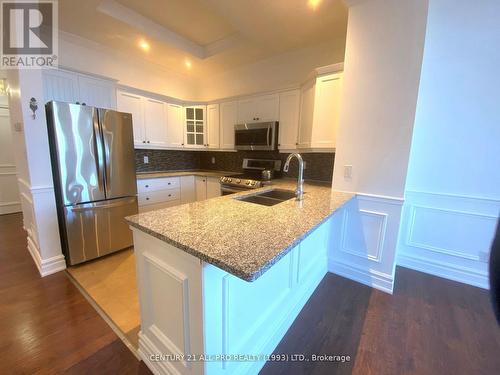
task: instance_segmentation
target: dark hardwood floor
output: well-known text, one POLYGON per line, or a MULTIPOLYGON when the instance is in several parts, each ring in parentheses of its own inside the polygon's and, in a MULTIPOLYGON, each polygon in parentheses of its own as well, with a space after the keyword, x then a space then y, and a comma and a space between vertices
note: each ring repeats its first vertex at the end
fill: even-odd
MULTIPOLYGON (((343 363, 321 362, 268 362, 260 374, 500 374, 500 330, 492 314, 487 291, 398 267, 396 289, 392 296, 328 273, 274 353, 330 355, 348 355, 352 360, 343 363)), ((69 280, 64 271, 41 279, 26 248, 26 235, 22 228, 22 215, 0 215, 0 374, 47 374, 60 373, 83 374, 150 374, 145 365, 137 360, 69 280)))
POLYGON ((0 216, 0 374, 50 374, 61 373, 84 374, 92 373, 151 374, 146 366, 136 358, 86 300, 63 272, 41 278, 27 250, 26 234, 22 228, 22 216, 18 214, 0 216))

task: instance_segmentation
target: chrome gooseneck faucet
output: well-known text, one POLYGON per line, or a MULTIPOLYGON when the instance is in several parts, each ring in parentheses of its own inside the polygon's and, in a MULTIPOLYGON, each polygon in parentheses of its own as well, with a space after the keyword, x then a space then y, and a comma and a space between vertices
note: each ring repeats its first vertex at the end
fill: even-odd
POLYGON ((297 158, 299 165, 297 187, 295 191, 296 195, 296 200, 299 201, 303 200, 303 196, 304 192, 303 187, 303 170, 304 165, 303 160, 300 154, 296 153, 291 153, 288 157, 283 168, 284 173, 289 171, 289 165, 291 160, 295 157, 297 158))

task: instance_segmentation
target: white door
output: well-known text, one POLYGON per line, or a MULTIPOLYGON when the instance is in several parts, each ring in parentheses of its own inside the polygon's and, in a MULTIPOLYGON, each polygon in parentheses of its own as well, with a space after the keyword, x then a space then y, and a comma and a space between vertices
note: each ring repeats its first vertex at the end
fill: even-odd
POLYGON ((314 102, 314 115, 312 132, 311 147, 318 148, 335 148, 336 142, 336 135, 338 126, 341 103, 341 73, 319 77, 316 82, 316 88, 314 102))
POLYGON ((113 82, 101 79, 94 78, 79 74, 78 78, 79 96, 78 100, 80 103, 101 108, 116 109, 116 88, 113 82))
POLYGON ((235 143, 234 134, 234 127, 237 123, 237 117, 238 103, 235 101, 231 102, 225 102, 220 104, 220 149, 234 149, 234 141, 235 143))
POLYGON ((141 148, 147 148, 146 143, 144 127, 144 120, 143 99, 141 96, 121 91, 117 91, 117 107, 118 111, 130 113, 132 114, 134 141, 135 146, 141 148))
POLYGON ((163 147, 167 147, 167 123, 165 103, 160 101, 148 98, 144 98, 144 111, 145 133, 145 138, 147 146, 163 147))
POLYGON ((43 80, 44 102, 45 103, 49 101, 59 101, 71 103, 76 103, 78 100, 78 79, 77 74, 58 70, 43 70, 43 80))
POLYGON ((300 89, 286 92, 280 94, 279 99, 279 140, 278 145, 279 149, 297 149, 298 128, 299 124, 300 94, 300 89))
POLYGON ((271 95, 266 95, 257 97, 256 102, 256 118, 258 122, 278 121, 279 117, 279 94, 273 94, 271 95))
POLYGON ((167 142, 169 147, 174 148, 182 148, 184 145, 184 120, 183 107, 179 105, 173 104, 167 104, 167 142))
POLYGON ((214 149, 218 149, 220 144, 220 129, 219 108, 219 104, 213 104, 207 106, 207 140, 208 148, 214 149))
POLYGON ((207 178, 203 176, 195 176, 195 181, 196 199, 197 201, 201 201, 207 199, 207 186, 206 182, 207 178))
POLYGON ((256 98, 249 98, 247 99, 243 99, 238 101, 237 108, 238 106, 237 113, 238 111, 237 118, 238 123, 250 123, 258 121, 257 114, 257 102, 256 98))
MULTIPOLYGON (((17 172, 14 157, 14 153, 10 123, 9 118, 9 112, 8 107, 3 105, 0 102, 0 214, 7 214, 21 211, 20 197, 17 180, 17 172)), ((1 97, 0 99, 6 99, 5 97, 1 97)))
POLYGON ((213 198, 216 197, 221 196, 221 190, 219 178, 215 177, 207 177, 206 180, 206 195, 207 199, 213 198))

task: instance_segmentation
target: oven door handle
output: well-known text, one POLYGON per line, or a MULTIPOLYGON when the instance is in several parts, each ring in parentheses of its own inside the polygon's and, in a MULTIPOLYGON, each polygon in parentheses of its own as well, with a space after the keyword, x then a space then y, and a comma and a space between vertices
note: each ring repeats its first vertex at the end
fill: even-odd
POLYGON ((234 189, 232 188, 221 186, 221 192, 236 193, 243 192, 249 190, 244 188, 242 189, 234 188, 234 189))

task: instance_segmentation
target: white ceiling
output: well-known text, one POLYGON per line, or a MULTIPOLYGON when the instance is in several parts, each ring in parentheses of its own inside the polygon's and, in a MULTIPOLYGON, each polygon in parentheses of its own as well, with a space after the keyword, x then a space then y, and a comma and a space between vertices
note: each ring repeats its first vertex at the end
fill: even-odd
POLYGON ((235 40, 228 48, 207 58, 199 58, 163 38, 148 32, 150 28, 139 29, 136 24, 127 22, 98 10, 101 0, 65 0, 59 2, 59 27, 63 31, 83 37, 120 51, 135 54, 177 72, 198 76, 217 73, 261 60, 283 52, 294 50, 328 41, 335 43, 345 40, 347 24, 347 9, 341 0, 322 0, 314 11, 308 4, 308 0, 113 0, 120 6, 141 18, 146 18, 168 33, 169 31, 189 42, 203 47, 230 37, 235 40), (146 52, 137 47, 141 38, 146 39, 150 46, 150 51, 146 52), (186 59, 192 62, 192 68, 188 69, 185 64, 186 59))

